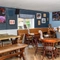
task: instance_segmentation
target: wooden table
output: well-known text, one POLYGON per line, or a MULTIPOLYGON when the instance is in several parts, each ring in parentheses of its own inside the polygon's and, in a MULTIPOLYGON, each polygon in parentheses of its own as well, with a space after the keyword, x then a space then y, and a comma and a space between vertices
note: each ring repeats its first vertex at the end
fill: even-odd
MULTIPOLYGON (((5 34, 7 35, 2 34, 1 36, 0 34, 0 41, 2 41, 8 39, 9 41, 9 38, 12 42, 12 44, 16 44, 17 43, 17 39, 21 37, 16 35, 11 35, 5 34), (14 40, 13 41, 13 39, 14 39, 14 40)), ((2 45, 3 45, 3 44, 2 43, 2 45)))
POLYGON ((0 48, 0 60, 4 60, 11 57, 15 56, 20 55, 20 58, 23 57, 23 60, 25 60, 23 52, 24 52, 25 47, 27 47, 27 45, 25 44, 13 44, 15 45, 5 46, 0 48), (10 53, 13 51, 16 51, 14 53, 10 53), (6 55, 4 55, 5 53, 6 55), (18 50, 19 50, 19 51, 18 52, 18 50), (6 54, 6 53, 7 53, 8 54, 6 54), (2 54, 2 55, 1 56, 1 54, 2 54))
POLYGON ((17 38, 21 36, 13 35, 0 35, 0 40, 10 39, 13 38, 17 38))
POLYGON ((54 60, 54 55, 56 58, 58 51, 55 47, 56 43, 60 42, 60 39, 54 38, 44 38, 43 40, 42 38, 43 48, 44 46, 44 51, 42 60, 43 60, 45 55, 46 55, 46 52, 51 54, 52 56, 52 60, 54 60))
POLYGON ((49 40, 51 42, 50 40, 54 40, 54 43, 56 43, 60 42, 60 39, 58 38, 46 38, 42 39, 39 39, 39 41, 49 40))

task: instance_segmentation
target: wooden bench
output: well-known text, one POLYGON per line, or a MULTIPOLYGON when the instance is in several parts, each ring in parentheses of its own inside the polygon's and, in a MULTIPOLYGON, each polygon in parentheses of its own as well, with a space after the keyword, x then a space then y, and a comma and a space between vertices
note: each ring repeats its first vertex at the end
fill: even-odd
POLYGON ((27 45, 25 44, 13 44, 15 45, 5 46, 0 48, 0 53, 1 57, 0 55, 0 60, 4 60, 11 57, 15 56, 20 55, 20 59, 22 56, 23 60, 25 60, 23 52, 24 52, 25 47, 27 47, 27 45), (15 51, 17 52, 12 53, 10 52, 15 51), (4 55, 5 53, 6 55, 4 55), (19 50, 19 51, 18 52, 18 50, 19 50), (8 54, 6 54, 6 53, 7 53, 8 54))

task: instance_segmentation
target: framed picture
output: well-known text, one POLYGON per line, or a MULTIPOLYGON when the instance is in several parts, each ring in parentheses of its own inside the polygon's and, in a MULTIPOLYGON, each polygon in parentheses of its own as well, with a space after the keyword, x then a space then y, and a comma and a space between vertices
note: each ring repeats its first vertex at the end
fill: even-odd
POLYGON ((38 21, 38 25, 41 25, 41 23, 39 19, 38 21))
POLYGON ((46 17, 46 13, 45 14, 44 12, 43 17, 46 17))
POLYGON ((46 23, 46 18, 42 18, 42 23, 46 23))
POLYGON ((7 9, 0 7, 0 8, 0 23, 6 23, 6 12, 5 14, 6 10, 7 9))
POLYGON ((41 13, 37 13, 36 16, 37 19, 41 19, 41 13))
POLYGON ((9 20, 9 24, 12 25, 16 24, 15 23, 15 20, 9 20))
POLYGON ((60 12, 52 12, 52 20, 55 21, 60 21, 60 12))

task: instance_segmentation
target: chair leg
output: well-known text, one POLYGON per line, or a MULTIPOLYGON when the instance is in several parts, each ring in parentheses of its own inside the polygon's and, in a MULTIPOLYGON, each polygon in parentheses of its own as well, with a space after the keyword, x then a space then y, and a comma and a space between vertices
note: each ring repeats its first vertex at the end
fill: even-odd
POLYGON ((2 41, 2 43, 2 48, 4 45, 2 41))
POLYGON ((44 59, 45 55, 45 51, 43 52, 43 56, 42 60, 44 59))
POLYGON ((35 54, 36 55, 38 48, 39 47, 36 47, 35 54))
POLYGON ((59 55, 59 54, 57 47, 55 51, 54 50, 55 57, 56 59, 57 55, 59 55))
POLYGON ((52 60, 54 60, 54 55, 52 51, 52 60))
POLYGON ((34 47, 34 41, 32 39, 32 44, 34 47))

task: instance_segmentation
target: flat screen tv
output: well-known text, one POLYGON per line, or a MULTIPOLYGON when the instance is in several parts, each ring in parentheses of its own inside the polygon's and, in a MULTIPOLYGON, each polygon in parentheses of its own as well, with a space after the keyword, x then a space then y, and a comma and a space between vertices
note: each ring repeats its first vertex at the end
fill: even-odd
POLYGON ((5 8, 0 8, 0 23, 5 23, 6 21, 5 10, 5 8))
POLYGON ((55 21, 60 21, 60 12, 52 12, 52 19, 55 21))

